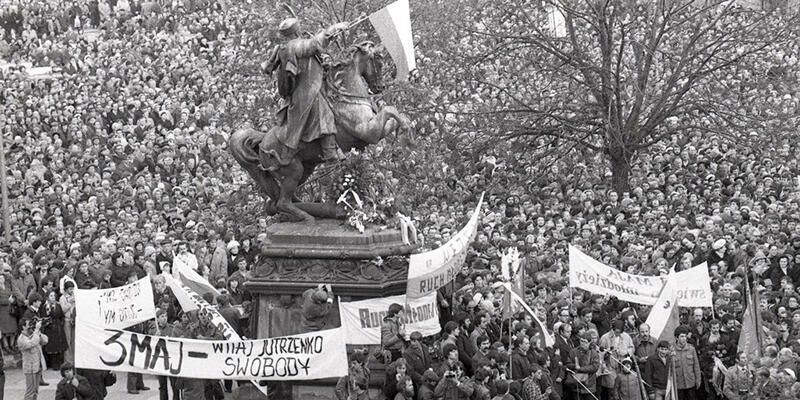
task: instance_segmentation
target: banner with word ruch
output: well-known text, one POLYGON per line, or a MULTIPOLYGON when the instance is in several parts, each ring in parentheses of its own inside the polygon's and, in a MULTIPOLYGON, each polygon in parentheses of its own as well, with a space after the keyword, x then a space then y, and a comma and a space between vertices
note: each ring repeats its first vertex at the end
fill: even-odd
POLYGON ((385 316, 391 304, 401 304, 404 308, 404 318, 400 321, 405 327, 405 331, 408 336, 414 331, 418 331, 424 336, 433 336, 441 331, 439 320, 437 300, 437 293, 435 292, 417 299, 406 299, 406 295, 402 295, 349 302, 339 302, 342 326, 345 330, 348 344, 381 344, 381 327, 385 316))

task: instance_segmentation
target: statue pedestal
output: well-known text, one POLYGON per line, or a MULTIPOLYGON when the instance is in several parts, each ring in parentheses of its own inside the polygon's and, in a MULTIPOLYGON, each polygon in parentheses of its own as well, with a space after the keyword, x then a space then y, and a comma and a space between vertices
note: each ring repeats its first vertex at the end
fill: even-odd
MULTIPOLYGON (((301 309, 304 292, 321 284, 330 284, 336 299, 324 322, 324 330, 341 326, 338 310, 338 300, 350 301, 405 294, 408 269, 408 255, 419 248, 419 244, 404 244, 400 230, 369 227, 363 234, 345 225, 339 220, 318 220, 312 223, 281 223, 270 226, 266 231, 267 239, 262 245, 260 261, 253 269, 253 279, 245 284, 245 288, 252 294, 255 318, 251 320, 251 332, 255 332, 258 338, 275 337, 302 333, 306 331, 301 322, 303 318, 301 309)), ((294 392, 309 385, 334 386, 336 382, 321 381, 294 385, 294 392)), ((282 396, 293 397, 291 389, 284 386, 282 396)), ((373 383, 383 376, 373 370, 373 383)))

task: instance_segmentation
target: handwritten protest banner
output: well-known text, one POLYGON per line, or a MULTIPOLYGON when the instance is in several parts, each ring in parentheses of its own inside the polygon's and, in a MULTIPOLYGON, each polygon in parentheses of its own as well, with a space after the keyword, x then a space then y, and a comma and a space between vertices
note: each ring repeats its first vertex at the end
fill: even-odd
POLYGON ((463 228, 444 245, 431 251, 411 255, 409 261, 409 268, 407 288, 407 297, 412 298, 419 298, 435 291, 452 281, 458 273, 464 263, 469 246, 476 236, 479 217, 484 195, 482 194, 478 203, 470 219, 464 228, 463 228))
POLYGON ((382 322, 390 305, 396 303, 404 306, 404 316, 400 323, 405 324, 405 330, 407 334, 418 330, 423 336, 435 335, 441 331, 438 314, 437 295, 435 292, 423 297, 406 301, 406 296, 402 295, 349 302, 339 302, 342 325, 346 333, 346 340, 348 344, 381 344, 381 330, 382 322))
MULTIPOLYGON (((615 295, 619 300, 648 305, 655 304, 667 280, 667 276, 652 276, 634 275, 609 267, 587 255, 571 245, 569 251, 569 274, 570 286, 580 288, 594 293, 615 295)), ((692 268, 675 273, 675 286, 679 307, 712 307, 712 293, 708 271, 707 264, 703 263, 692 268)))
POLYGON ((152 285, 148 276, 133 283, 116 288, 104 289, 75 289, 76 320, 81 320, 111 328, 125 328, 155 318, 155 310, 152 285))
POLYGON ((209 341, 157 336, 101 327, 80 321, 76 326, 76 337, 75 366, 81 368, 201 379, 266 380, 307 380, 339 377, 347 375, 347 359, 343 328, 276 338, 241 341, 209 341))

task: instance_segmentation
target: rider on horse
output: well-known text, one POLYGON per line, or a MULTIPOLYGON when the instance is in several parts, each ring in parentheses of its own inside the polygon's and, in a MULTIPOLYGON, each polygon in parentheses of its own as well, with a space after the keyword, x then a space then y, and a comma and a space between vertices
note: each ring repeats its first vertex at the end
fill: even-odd
POLYGON ((274 169, 276 158, 279 165, 286 165, 298 150, 301 142, 312 142, 319 139, 322 152, 322 160, 327 162, 343 160, 344 155, 337 145, 334 114, 328 99, 323 95, 324 71, 321 55, 323 50, 336 35, 349 27, 348 23, 338 23, 308 38, 300 38, 300 22, 295 18, 290 18, 280 22, 279 31, 286 42, 276 46, 266 66, 267 71, 271 73, 277 71, 278 88, 283 100, 278 115, 280 127, 277 131, 277 138, 284 148, 278 151, 268 141, 262 141, 259 153, 263 169, 274 169))

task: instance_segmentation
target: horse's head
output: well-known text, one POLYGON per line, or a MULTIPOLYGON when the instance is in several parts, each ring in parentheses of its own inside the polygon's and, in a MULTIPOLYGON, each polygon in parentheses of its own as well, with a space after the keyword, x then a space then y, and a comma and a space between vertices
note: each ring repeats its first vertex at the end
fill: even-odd
POLYGON ((366 82, 370 90, 374 93, 378 93, 383 90, 382 79, 382 46, 375 46, 371 41, 366 41, 353 45, 350 49, 353 65, 357 72, 366 82))

